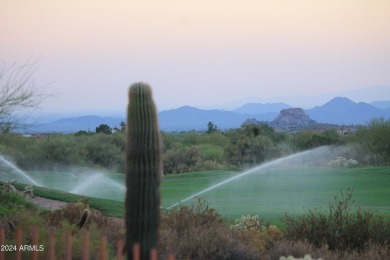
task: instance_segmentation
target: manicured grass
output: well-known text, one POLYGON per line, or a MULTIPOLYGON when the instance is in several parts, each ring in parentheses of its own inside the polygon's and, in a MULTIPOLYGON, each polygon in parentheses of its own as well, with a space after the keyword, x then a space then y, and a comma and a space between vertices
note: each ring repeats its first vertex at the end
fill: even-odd
MULTIPOLYGON (((349 189, 353 190, 354 205, 369 208, 378 213, 390 216, 390 167, 374 167, 347 169, 296 167, 288 169, 276 169, 255 173, 226 184, 199 196, 206 201, 221 214, 226 217, 236 219, 245 214, 255 214, 266 217, 272 222, 280 224, 279 218, 286 212, 298 215, 303 213, 310 209, 317 208, 327 209, 329 203, 333 201, 335 195, 341 196, 340 192, 349 189)), ((215 184, 216 180, 224 179, 232 176, 232 172, 214 172, 215 180, 205 173, 203 177, 194 178, 190 175, 179 175, 166 177, 163 183, 163 205, 166 207, 175 203, 178 197, 185 198, 211 185, 215 184), (182 185, 179 189, 175 184, 182 185)), ((187 205, 195 200, 191 200, 182 204, 187 205)))
POLYGON ((163 178, 161 190, 162 194, 162 203, 163 207, 168 207, 173 204, 179 202, 187 197, 200 191, 206 188, 216 184, 237 174, 237 172, 227 171, 208 171, 206 172, 196 172, 173 175, 164 176, 163 178))
MULTIPOLYGON (((273 223, 280 224, 280 217, 286 212, 299 215, 310 209, 319 208, 326 210, 335 195, 340 195, 340 191, 353 190, 354 205, 372 209, 373 211, 390 217, 390 167, 371 167, 347 169, 339 169, 315 167, 291 167, 289 168, 277 168, 256 172, 207 192, 199 196, 207 201, 210 207, 214 208, 223 216, 230 219, 236 219, 245 214, 255 214, 265 217, 273 223)), ((90 193, 88 197, 40 188, 35 188, 35 193, 41 196, 68 201, 76 201, 87 198, 91 206, 98 208, 106 214, 116 216, 124 216, 123 207, 124 191, 119 189, 117 184, 124 185, 124 174, 108 174, 108 178, 115 181, 115 185, 103 178, 103 184, 97 183, 88 186, 84 189, 90 193)), ((162 197, 162 206, 166 208, 186 198, 191 195, 240 173, 229 171, 210 171, 164 176, 161 187, 162 197)), ((79 184, 72 183, 73 177, 69 177, 67 173, 30 172, 30 175, 40 181, 56 189, 68 190, 79 184)), ((194 202, 195 198, 180 204, 189 205, 194 202)))
POLYGON ((92 207, 97 208, 105 214, 109 216, 124 217, 124 205, 123 201, 114 200, 91 197, 87 196, 77 195, 65 192, 43 188, 34 188, 34 194, 44 197, 52 199, 70 202, 84 201, 88 203, 92 207))
MULTIPOLYGON (((79 195, 69 193, 57 190, 50 189, 42 187, 34 187, 34 195, 51 199, 58 200, 66 202, 74 202, 83 201, 87 203, 92 207, 98 209, 103 213, 108 216, 123 217, 124 215, 124 202, 115 200, 98 198, 79 195)), ((13 184, 16 188, 20 190, 24 190, 26 184, 15 183, 17 184, 13 184)), ((29 205, 33 205, 29 202, 25 202, 29 205)))

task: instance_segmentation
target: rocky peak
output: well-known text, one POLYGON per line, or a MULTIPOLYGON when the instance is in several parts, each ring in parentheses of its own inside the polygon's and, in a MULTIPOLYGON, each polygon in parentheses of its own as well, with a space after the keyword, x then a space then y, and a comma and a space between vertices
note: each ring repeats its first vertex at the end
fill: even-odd
POLYGON ((304 111, 302 108, 289 108, 287 109, 282 109, 280 112, 279 116, 274 119, 271 123, 273 126, 282 127, 296 127, 307 126, 312 125, 317 123, 309 117, 304 111))

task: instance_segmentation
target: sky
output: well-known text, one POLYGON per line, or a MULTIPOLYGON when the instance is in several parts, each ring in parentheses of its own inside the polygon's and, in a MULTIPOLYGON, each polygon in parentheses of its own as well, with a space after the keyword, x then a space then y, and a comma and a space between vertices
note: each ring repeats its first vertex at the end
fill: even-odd
POLYGON ((158 111, 187 105, 203 108, 226 108, 252 101, 266 102, 289 101, 295 106, 308 106, 317 101, 316 97, 328 97, 335 93, 352 93, 359 89, 383 86, 369 91, 370 95, 356 96, 354 101, 390 100, 390 86, 390 1, 386 0, 173 0, 67 0, 0 0, 0 61, 7 64, 17 63, 21 64, 31 57, 38 60, 38 69, 33 76, 38 84, 45 85, 47 92, 53 94, 41 104, 41 110, 48 113, 108 113, 125 112, 128 99, 127 90, 132 83, 142 81, 151 84, 158 111))

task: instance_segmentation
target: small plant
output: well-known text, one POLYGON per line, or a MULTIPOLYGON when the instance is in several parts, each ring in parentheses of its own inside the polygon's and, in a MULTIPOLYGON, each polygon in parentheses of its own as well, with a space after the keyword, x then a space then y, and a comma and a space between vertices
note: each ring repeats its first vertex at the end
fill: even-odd
POLYGON ((77 226, 78 229, 82 229, 86 224, 88 220, 88 219, 91 214, 90 210, 87 208, 85 208, 83 213, 79 221, 76 226, 77 226))
POLYGON ((33 198, 35 197, 34 192, 33 194, 34 188, 34 187, 30 185, 28 186, 26 186, 23 192, 25 194, 23 195, 28 195, 33 198))
POLYGON ((347 159, 341 156, 338 156, 335 160, 331 160, 329 164, 330 167, 337 168, 350 168, 357 167, 359 163, 356 160, 352 159, 347 159))
POLYGON ((4 216, 11 215, 17 215, 21 212, 25 211, 27 209, 36 210, 37 206, 31 202, 27 200, 21 194, 7 190, 5 193, 5 189, 7 189, 7 184, 5 184, 4 187, 0 187, 0 218, 4 216))
POLYGON ((5 193, 7 193, 16 192, 16 188, 11 184, 17 182, 15 181, 9 181, 3 184, 4 186, 4 188, 2 192, 5 193))
POLYGON ((253 230, 261 231, 266 229, 266 227, 262 225, 262 221, 259 220, 258 215, 253 215, 248 214, 247 216, 243 215, 242 215, 240 219, 235 220, 235 225, 231 225, 232 230, 233 229, 246 230, 254 231, 253 230))

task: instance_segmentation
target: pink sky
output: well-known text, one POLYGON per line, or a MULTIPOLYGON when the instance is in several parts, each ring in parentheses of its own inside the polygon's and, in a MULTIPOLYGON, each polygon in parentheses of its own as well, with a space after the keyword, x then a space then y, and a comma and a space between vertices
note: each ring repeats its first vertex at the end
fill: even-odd
MULTIPOLYGON (((145 81, 152 85, 159 110, 186 105, 201 107, 217 107, 233 101, 254 99, 270 100, 274 97, 297 95, 319 95, 375 86, 390 86, 390 1, 386 0, 271 0, 267 1, 255 0, 185 0, 116 1, 82 0, 59 1, 47 0, 1 0, 0 17, 0 58, 3 63, 22 62, 32 55, 39 60, 39 69, 36 74, 36 81, 42 84, 50 83, 48 89, 57 96, 46 100, 42 105, 43 111, 56 112, 124 111, 127 101, 127 89, 130 84, 137 81, 145 81)), ((377 93, 382 100, 390 100, 390 93, 377 93)), ((370 102, 374 100, 354 100, 370 102)))

